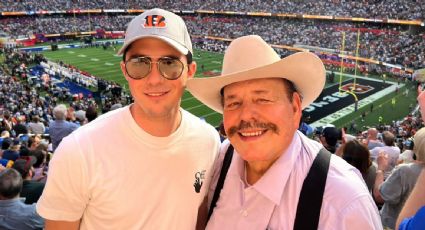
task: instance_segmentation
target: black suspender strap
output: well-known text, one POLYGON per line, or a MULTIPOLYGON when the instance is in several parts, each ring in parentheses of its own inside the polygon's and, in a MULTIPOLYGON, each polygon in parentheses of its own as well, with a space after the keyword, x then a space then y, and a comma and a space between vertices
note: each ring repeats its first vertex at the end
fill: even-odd
POLYGON ((301 191, 297 208, 296 216, 294 224, 294 230, 317 230, 319 222, 320 214, 327 177, 331 155, 331 153, 325 149, 322 148, 314 160, 306 178, 305 179, 301 191))
POLYGON ((232 145, 230 144, 225 154, 225 155, 219 178, 216 186, 208 214, 208 218, 207 221, 209 220, 212 214, 218 200, 220 196, 220 193, 223 187, 224 183, 229 167, 230 167, 233 155, 233 151, 234 149, 232 145))

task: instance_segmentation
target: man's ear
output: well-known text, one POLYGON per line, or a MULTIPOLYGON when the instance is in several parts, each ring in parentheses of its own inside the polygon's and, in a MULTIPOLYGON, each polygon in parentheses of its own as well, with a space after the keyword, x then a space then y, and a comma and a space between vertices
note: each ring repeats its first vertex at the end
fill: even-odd
POLYGON ((122 60, 120 63, 120 67, 123 74, 126 80, 129 81, 129 78, 126 71, 125 64, 122 60))
POLYGON ((292 105, 295 117, 296 117, 297 124, 295 124, 298 128, 302 115, 302 108, 301 110, 302 105, 300 104, 302 104, 301 99, 302 101, 300 94, 298 92, 294 92, 293 94, 292 101, 292 105))
POLYGON ((195 75, 197 68, 197 63, 194 61, 193 60, 191 64, 188 64, 188 70, 187 79, 193 78, 195 75))

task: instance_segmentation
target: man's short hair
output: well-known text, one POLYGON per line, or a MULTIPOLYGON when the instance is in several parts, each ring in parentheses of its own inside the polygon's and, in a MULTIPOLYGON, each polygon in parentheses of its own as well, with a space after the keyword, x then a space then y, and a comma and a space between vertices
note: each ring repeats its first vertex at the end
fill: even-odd
POLYGON ((388 131, 384 131, 382 134, 383 142, 384 142, 386 146, 392 146, 394 145, 395 135, 388 131))
POLYGON ((60 104, 56 106, 53 110, 53 115, 55 119, 60 120, 65 120, 67 115, 67 109, 65 105, 64 104, 60 104))
POLYGON ((341 133, 339 130, 334 127, 325 127, 322 132, 322 136, 325 138, 326 142, 329 146, 331 146, 335 147, 337 143, 337 141, 341 139, 341 133))
POLYGON ((23 180, 19 172, 16 170, 12 168, 8 168, 0 172, 0 199, 12 199, 18 196, 20 193, 22 189, 23 180))

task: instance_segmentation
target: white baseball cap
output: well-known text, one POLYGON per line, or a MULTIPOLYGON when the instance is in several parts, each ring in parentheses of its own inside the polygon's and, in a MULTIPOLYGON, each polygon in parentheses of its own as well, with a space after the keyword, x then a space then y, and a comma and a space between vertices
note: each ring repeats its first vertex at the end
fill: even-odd
POLYGON ((133 42, 141 38, 152 37, 160 39, 175 48, 181 53, 185 55, 189 52, 193 53, 191 40, 185 23, 181 17, 171 12, 157 8, 148 10, 134 18, 128 25, 125 36, 124 44, 117 54, 123 54, 126 48, 133 42))

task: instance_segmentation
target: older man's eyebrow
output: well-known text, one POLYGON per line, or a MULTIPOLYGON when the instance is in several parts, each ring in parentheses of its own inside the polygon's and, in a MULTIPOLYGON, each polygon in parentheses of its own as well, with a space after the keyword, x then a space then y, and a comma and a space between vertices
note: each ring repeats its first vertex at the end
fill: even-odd
POLYGON ((260 90, 253 90, 252 92, 255 94, 261 95, 264 94, 268 94, 271 92, 268 90, 264 90, 266 89, 262 90, 264 89, 260 90))
POLYGON ((231 94, 226 96, 225 97, 226 100, 235 99, 236 97, 236 95, 235 94, 231 94))

